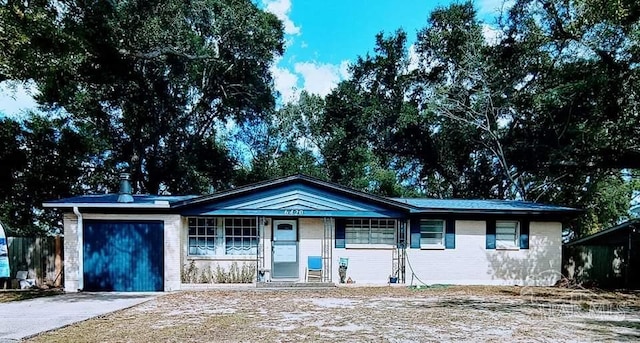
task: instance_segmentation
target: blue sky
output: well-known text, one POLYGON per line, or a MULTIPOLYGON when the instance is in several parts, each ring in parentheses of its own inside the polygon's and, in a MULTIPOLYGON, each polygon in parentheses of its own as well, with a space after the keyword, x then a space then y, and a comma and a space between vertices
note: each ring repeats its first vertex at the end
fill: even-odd
MULTIPOLYGON (((425 27, 429 15, 435 8, 446 6, 455 1, 447 0, 328 0, 321 1, 302 0, 262 0, 261 5, 268 11, 278 16, 285 25, 287 48, 284 56, 272 67, 276 89, 281 93, 283 102, 295 100, 302 89, 321 95, 326 95, 341 80, 348 77, 348 65, 360 56, 372 51, 376 34, 382 31, 389 34, 401 28, 407 32, 410 45, 414 42, 417 31, 425 27)), ((502 4, 503 0, 475 0, 475 5, 482 20, 489 24, 493 22, 493 17, 502 4)), ((490 35, 490 25, 485 29, 490 35)))
MULTIPOLYGON (((324 96, 341 80, 348 77, 348 65, 358 57, 372 51, 374 44, 374 35, 379 32, 391 33, 400 28, 408 33, 409 43, 413 43, 417 31, 425 26, 430 12, 435 8, 445 6, 454 1, 447 0, 261 0, 256 0, 263 8, 279 17, 285 25, 285 35, 287 42, 286 52, 272 67, 276 88, 282 96, 281 102, 294 101, 302 89, 324 96)), ((36 107, 29 94, 31 87, 19 85, 13 89, 4 84, 0 84, 0 113, 15 116, 27 109, 36 107)), ((493 14, 502 5, 502 0, 474 0, 482 19, 490 24, 493 14)))

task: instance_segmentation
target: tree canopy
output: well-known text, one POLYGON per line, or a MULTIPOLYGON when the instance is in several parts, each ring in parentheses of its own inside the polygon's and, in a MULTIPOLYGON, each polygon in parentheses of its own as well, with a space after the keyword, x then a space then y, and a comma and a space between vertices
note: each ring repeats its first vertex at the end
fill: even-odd
POLYGON ((102 193, 115 190, 117 171, 131 171, 135 192, 159 194, 204 193, 299 172, 384 196, 418 196, 444 198, 517 199, 561 204, 585 209, 585 215, 570 224, 582 235, 625 219, 640 190, 640 117, 638 109, 640 42, 640 5, 631 0, 518 0, 491 24, 481 21, 472 2, 457 3, 434 10, 414 37, 401 30, 372 36, 373 52, 354 57, 349 76, 324 97, 303 92, 297 100, 277 106, 270 67, 284 50, 283 25, 274 15, 262 11, 250 0, 136 1, 0 1, 0 82, 33 82, 42 112, 19 119, 0 119, 0 176, 9 181, 0 185, 0 218, 18 233, 26 234, 58 228, 59 217, 40 209, 41 201, 83 193, 102 193))

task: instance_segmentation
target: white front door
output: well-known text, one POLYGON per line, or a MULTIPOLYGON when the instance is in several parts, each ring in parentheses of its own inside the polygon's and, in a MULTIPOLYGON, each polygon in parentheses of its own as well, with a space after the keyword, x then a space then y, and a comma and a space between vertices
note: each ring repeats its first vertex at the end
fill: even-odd
POLYGON ((299 279, 298 238, 297 220, 273 220, 272 262, 272 278, 289 279, 299 279))

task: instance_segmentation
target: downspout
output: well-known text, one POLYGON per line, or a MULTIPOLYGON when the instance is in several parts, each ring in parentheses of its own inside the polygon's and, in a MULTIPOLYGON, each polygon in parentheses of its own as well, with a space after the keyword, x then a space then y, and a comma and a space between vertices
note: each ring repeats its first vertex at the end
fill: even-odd
POLYGON ((77 240, 78 262, 78 291, 82 291, 84 287, 83 272, 84 269, 83 266, 83 220, 82 213, 80 212, 78 207, 73 207, 73 211, 77 218, 77 240))
POLYGON ((632 236, 635 229, 632 224, 629 228, 628 235, 627 257, 626 265, 625 278, 625 288, 629 289, 630 285, 630 274, 632 271, 631 265, 632 251, 632 236))

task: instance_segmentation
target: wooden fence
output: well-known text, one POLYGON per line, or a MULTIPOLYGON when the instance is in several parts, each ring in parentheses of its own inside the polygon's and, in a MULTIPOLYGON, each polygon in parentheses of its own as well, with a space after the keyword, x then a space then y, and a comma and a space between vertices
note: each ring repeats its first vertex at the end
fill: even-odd
POLYGON ((8 237, 8 250, 11 278, 15 278, 17 271, 28 271, 28 277, 36 280, 36 285, 41 286, 58 287, 63 285, 63 237, 58 236, 54 237, 8 237))

